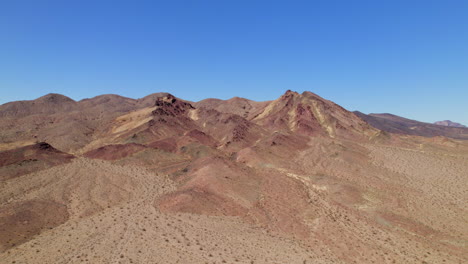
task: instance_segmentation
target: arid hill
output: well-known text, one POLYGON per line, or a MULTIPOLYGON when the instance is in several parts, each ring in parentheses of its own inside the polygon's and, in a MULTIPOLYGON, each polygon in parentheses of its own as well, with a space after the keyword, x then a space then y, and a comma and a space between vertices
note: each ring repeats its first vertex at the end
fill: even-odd
POLYGON ((52 94, 30 101, 11 102, 0 106, 0 263, 463 263, 467 262, 466 243, 468 238, 467 217, 468 143, 465 128, 446 127, 414 121, 390 115, 366 115, 348 110, 311 92, 288 91, 274 101, 258 102, 236 97, 228 100, 208 99, 197 102, 186 101, 167 93, 156 93, 140 99, 127 98, 116 95, 104 95, 76 102, 65 96, 52 94))
POLYGON ((43 142, 40 142, 33 145, 22 147, 0 152, 0 180, 4 180, 38 171, 69 162, 74 158, 74 156, 60 151, 56 149, 47 143, 43 142))

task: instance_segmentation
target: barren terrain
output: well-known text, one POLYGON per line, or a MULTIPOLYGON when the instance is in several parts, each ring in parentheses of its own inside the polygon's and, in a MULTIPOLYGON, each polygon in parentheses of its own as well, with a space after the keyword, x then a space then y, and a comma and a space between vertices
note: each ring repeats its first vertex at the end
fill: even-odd
POLYGON ((11 102, 0 107, 0 263, 459 263, 468 263, 468 141, 450 138, 451 133, 430 137, 425 134, 393 134, 372 126, 353 113, 313 93, 288 91, 275 101, 256 102, 241 98, 227 100, 209 99, 194 103, 161 93, 136 100, 113 95, 106 95, 76 102, 62 95, 48 95, 33 101, 11 102))

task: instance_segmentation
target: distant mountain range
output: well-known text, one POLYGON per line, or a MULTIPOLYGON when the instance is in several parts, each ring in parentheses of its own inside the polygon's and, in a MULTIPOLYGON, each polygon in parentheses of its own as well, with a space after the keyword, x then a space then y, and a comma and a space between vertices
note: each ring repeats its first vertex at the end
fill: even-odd
MULTIPOLYGON (((365 114, 358 111, 353 112, 361 118, 374 127, 381 130, 392 133, 430 137, 439 136, 443 136, 456 139, 468 139, 468 128, 462 126, 446 125, 425 123, 386 113, 380 114, 370 113, 372 114, 365 114)), ((452 124, 449 120, 447 124, 452 124)), ((446 120, 441 122, 447 122, 446 120)))
POLYGON ((438 121, 433 124, 444 126, 453 127, 461 127, 465 128, 467 127, 459 123, 453 122, 449 120, 445 120, 443 121, 438 121))

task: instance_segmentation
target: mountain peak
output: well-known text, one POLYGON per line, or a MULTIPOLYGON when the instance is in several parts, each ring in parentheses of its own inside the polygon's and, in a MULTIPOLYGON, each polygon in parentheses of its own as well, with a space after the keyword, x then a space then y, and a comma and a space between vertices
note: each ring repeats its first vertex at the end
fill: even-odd
POLYGON ((181 100, 177 98, 171 94, 166 94, 168 95, 161 96, 156 98, 155 105, 158 108, 152 112, 155 115, 176 116, 182 114, 184 114, 187 110, 191 109, 195 109, 194 108, 191 104, 181 100))
POLYGON ((292 131, 307 135, 326 135, 330 137, 365 138, 376 132, 371 128, 362 120, 352 113, 332 102, 322 98, 315 94, 310 92, 304 92, 302 94, 289 90, 278 99, 272 102, 259 114, 252 120, 270 129, 292 131))
POLYGON ((289 90, 287 90, 282 96, 282 98, 289 98, 297 96, 299 96, 299 93, 295 91, 289 90))
POLYGON ((75 102, 74 100, 68 97, 61 94, 54 93, 50 93, 36 99, 38 101, 47 102, 56 104, 59 103, 71 102, 75 102))

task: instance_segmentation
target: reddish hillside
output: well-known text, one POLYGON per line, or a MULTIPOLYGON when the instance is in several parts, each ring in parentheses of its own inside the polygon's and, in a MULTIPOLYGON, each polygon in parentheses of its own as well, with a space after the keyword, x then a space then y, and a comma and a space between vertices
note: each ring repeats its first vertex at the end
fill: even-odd
POLYGON ((69 162, 75 156, 59 151, 47 143, 41 142, 36 144, 0 152, 0 180, 4 180, 19 176, 44 169, 54 166, 69 162))
POLYGON ((92 150, 83 154, 84 157, 91 158, 107 160, 117 160, 128 156, 143 150, 147 147, 137 144, 131 143, 129 144, 125 144, 107 145, 94 150, 92 150))
POLYGON ((306 135, 315 136, 327 136, 333 138, 337 137, 356 138, 366 138, 378 132, 354 114, 346 110, 332 102, 324 99, 310 92, 304 92, 302 95, 292 91, 287 91, 283 96, 267 105, 259 114, 252 119, 252 121, 267 128, 277 130, 295 132, 306 135))
POLYGON ((212 99, 207 99, 194 103, 195 108, 200 108, 213 109, 218 111, 222 113, 235 114, 248 119, 253 116, 254 116, 266 106, 271 101, 259 102, 250 100, 243 98, 235 97, 228 100, 212 99))

